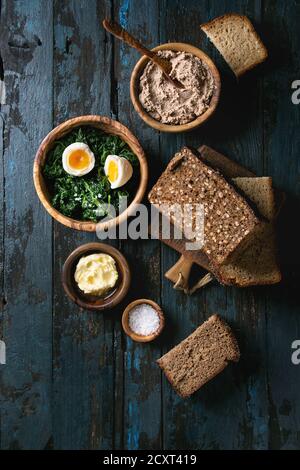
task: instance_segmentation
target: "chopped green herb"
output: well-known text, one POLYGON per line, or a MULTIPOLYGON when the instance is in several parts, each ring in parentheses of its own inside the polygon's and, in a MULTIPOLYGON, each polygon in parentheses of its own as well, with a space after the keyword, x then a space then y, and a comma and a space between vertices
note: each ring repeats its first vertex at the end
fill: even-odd
POLYGON ((101 208, 101 204, 110 204, 114 206, 117 214, 119 213, 120 199, 127 196, 130 204, 130 198, 135 195, 137 184, 137 175, 138 171, 134 171, 133 176, 129 182, 121 188, 116 189, 112 189, 108 180, 104 172, 104 164, 108 155, 117 155, 126 158, 134 167, 138 167, 138 159, 126 143, 118 136, 104 133, 100 130, 92 127, 81 127, 75 129, 61 139, 54 142, 54 146, 47 155, 46 162, 43 171, 44 176, 48 184, 52 199, 52 205, 60 212, 64 215, 79 220, 93 221, 96 222, 108 214, 109 210, 101 208), (62 163, 62 155, 66 147, 75 142, 82 142, 87 144, 95 156, 95 166, 93 170, 86 175, 80 177, 72 176, 65 172, 62 163))

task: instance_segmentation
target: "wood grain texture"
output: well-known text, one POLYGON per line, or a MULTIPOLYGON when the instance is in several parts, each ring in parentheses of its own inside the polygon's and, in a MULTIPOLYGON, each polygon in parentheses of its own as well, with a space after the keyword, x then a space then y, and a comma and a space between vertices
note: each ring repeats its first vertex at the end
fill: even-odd
MULTIPOLYGON (((53 369, 54 384, 53 388, 54 402, 53 419, 54 433, 53 446, 59 449, 92 449, 109 448, 113 447, 114 411, 114 388, 113 323, 115 314, 103 315, 81 310, 66 298, 60 280, 62 266, 69 253, 75 248, 86 242, 97 241, 95 234, 75 232, 56 223, 54 227, 54 295, 53 342, 54 346, 53 369)), ((89 0, 88 5, 76 0, 63 2, 56 0, 54 4, 54 39, 55 43, 54 60, 54 126, 71 117, 87 114, 98 114, 110 116, 111 103, 110 99, 111 81, 110 77, 111 43, 101 26, 101 21, 110 11, 110 2, 89 0)))
MULTIPOLYGON (((264 337, 266 328, 264 297, 258 293, 258 289, 238 290, 229 288, 226 292, 218 292, 215 298, 209 298, 207 307, 216 309, 221 301, 221 311, 237 330, 238 338, 241 346, 242 360, 239 368, 235 371, 231 371, 234 385, 229 392, 228 408, 224 407, 222 412, 218 419, 225 419, 229 414, 231 423, 224 430, 224 434, 219 440, 221 448, 239 447, 260 449, 267 447, 267 439, 268 405, 266 393, 266 354, 264 337)), ((261 144, 263 132, 262 107, 262 76, 258 68, 254 75, 245 76, 243 81, 237 84, 231 73, 226 92, 228 102, 224 102, 224 108, 229 113, 226 131, 231 131, 233 135, 227 136, 226 153, 244 164, 246 168, 251 169, 258 175, 262 175, 264 170, 263 166, 264 156, 261 144), (232 103, 228 100, 230 96, 236 96, 232 103), (233 121, 229 122, 232 114, 233 121)), ((261 24, 261 2, 235 1, 233 5, 233 10, 239 12, 243 11, 253 20, 254 24, 261 24)), ((226 5, 210 11, 212 17, 224 12, 226 5)))
MULTIPOLYGON (((229 371, 232 382, 231 387, 227 391, 228 401, 216 418, 216 422, 222 423, 230 415, 230 423, 223 428, 224 434, 218 438, 220 448, 252 448, 259 449, 267 447, 267 434, 268 406, 265 385, 266 381, 265 358, 265 313, 264 298, 258 295, 257 289, 238 290, 233 288, 226 291, 218 291, 214 297, 208 294, 207 309, 216 309, 228 319, 236 329, 242 353, 242 360, 237 369, 229 371)), ((231 156, 259 175, 263 175, 263 149, 261 145, 263 126, 261 111, 261 105, 262 95, 261 91, 262 75, 257 71, 256 75, 245 76, 243 81, 237 84, 230 71, 226 69, 228 73, 227 89, 225 91, 228 101, 223 103, 223 110, 228 116, 226 120, 226 154, 231 156), (230 96, 235 96, 234 100, 230 100, 230 96)), ((239 12, 243 11, 256 23, 260 24, 262 6, 260 2, 235 1, 232 6, 233 10, 239 12)), ((224 13, 227 5, 220 5, 216 8, 215 4, 209 13, 211 17, 224 13)), ((213 436, 213 432, 209 428, 208 435, 213 436)), ((216 424, 212 423, 214 430, 216 424)))
MULTIPOLYGON (((4 332, 3 327, 4 313, 5 305, 6 301, 4 293, 4 258, 5 254, 4 245, 4 162, 3 158, 4 152, 4 119, 0 108, 0 205, 1 209, 0 226, 0 341, 4 341, 3 334, 4 332)), ((6 366, 2 363, 0 366, 0 409, 2 411, 4 403, 3 399, 3 395, 1 392, 3 384, 2 377, 2 369, 6 366)), ((2 414, 0 410, 0 430, 1 430, 1 418, 2 414)), ((1 431, 0 433, 0 449, 2 448, 1 441, 1 431)), ((0 62, 1 60, 1 52, 0 54, 0 62)))
MULTIPOLYGON (((255 356, 252 351, 263 347, 264 311, 260 312, 263 304, 259 304, 252 291, 242 292, 211 285, 198 293, 196 298, 182 298, 183 294, 179 292, 175 295, 170 286, 163 284, 162 288, 163 296, 162 308, 167 304, 172 313, 176 325, 180 324, 181 328, 173 336, 172 345, 179 341, 211 314, 217 312, 225 317, 238 333, 242 351, 242 363, 235 368, 230 368, 193 398, 189 404, 183 403, 166 387, 164 394, 164 422, 173 423, 164 429, 165 447, 170 448, 228 448, 237 447, 250 448, 255 447, 259 448, 267 445, 267 401, 264 392, 264 377, 263 366, 253 377, 247 369, 258 361, 258 351, 255 356), (259 311, 259 320, 258 337, 251 340, 249 353, 245 354, 245 339, 239 333, 240 328, 245 335, 249 335, 259 311), (189 312, 185 322, 182 321, 183 312, 189 312), (184 422, 191 423, 187 427, 177 425, 184 422), (254 420, 258 412, 264 417, 254 420), (249 309, 255 313, 251 319, 249 309), (259 410, 255 408, 260 403, 259 410), (221 389, 223 394, 217 393, 221 389), (181 427, 180 434, 177 427, 181 427), (254 356, 251 361, 250 354, 254 356)), ((211 45, 194 26, 223 13, 229 9, 236 11, 243 11, 252 17, 257 13, 250 2, 208 2, 205 9, 200 9, 199 2, 172 2, 171 8, 168 2, 168 22, 161 21, 162 41, 167 37, 170 41, 175 37, 179 40, 200 44, 202 49, 213 57, 221 73, 223 87, 220 105, 210 122, 196 133, 187 134, 179 141, 164 139, 163 152, 167 162, 170 157, 184 143, 197 147, 203 142, 223 152, 250 169, 260 172, 261 168, 255 168, 255 164, 260 161, 258 150, 262 135, 262 123, 259 114, 260 106, 259 79, 251 80, 245 77, 246 83, 237 85, 235 80, 211 45), (180 27, 175 19, 179 16, 190 18, 190 28, 180 27), (243 112, 246 106, 247 116, 243 112), (244 138, 239 138, 242 133, 244 138)), ((174 262, 174 254, 164 249, 162 269, 167 270, 174 262)), ((254 4, 258 11, 260 5, 254 4)), ((248 346, 249 336, 246 336, 248 346)))
MULTIPOLYGON (((291 103, 291 82, 299 78, 300 20, 300 1, 268 0, 84 0, 43 0, 1 1, 1 51, 7 95, 6 104, 1 106, 4 129, 4 151, 0 166, 0 272, 0 339, 6 340, 8 364, 0 366, 1 448, 112 449, 300 449, 299 367, 291 364, 291 342, 300 337, 299 302, 299 232, 294 218, 300 213, 299 135, 300 107, 291 103), (121 121, 136 135, 145 150, 149 162, 150 188, 174 153, 185 144, 196 147, 204 143, 227 155, 258 175, 272 175, 275 186, 287 192, 288 198, 279 226, 284 282, 282 286, 244 289, 226 288, 212 284, 190 297, 174 289, 162 275, 177 261, 178 253, 157 241, 138 240, 113 242, 127 258, 132 271, 132 289, 126 301, 106 316, 80 310, 65 296, 60 279, 62 266, 70 252, 83 243, 97 241, 95 234, 75 231, 54 222, 51 235, 52 220, 36 198, 32 180, 33 157, 42 139, 53 127, 69 118, 84 114, 102 114, 121 121), (139 57, 136 52, 111 38, 100 25, 104 17, 112 17, 149 47, 170 41, 186 42, 202 49, 214 60, 222 76, 222 91, 218 108, 211 120, 198 129, 183 135, 162 134, 147 126, 136 113, 130 101, 129 86, 131 72, 139 57), (217 378, 188 400, 178 398, 161 374, 155 360, 189 334, 213 313, 219 313, 232 326, 240 344, 241 360, 237 366, 230 366, 217 378), (270 52, 268 61, 238 81, 199 28, 199 24, 231 10, 249 16, 270 52), (151 298, 162 307, 166 320, 165 330, 157 341, 147 344, 134 343, 122 333, 121 315, 128 302, 140 297, 151 298)), ((0 127, 0 158, 2 152, 0 127)))
POLYGON ((291 102, 291 83, 299 76, 300 64, 299 52, 300 46, 299 26, 300 16, 300 2, 278 2, 267 0, 264 6, 264 29, 266 33, 266 44, 269 49, 271 57, 264 80, 264 148, 266 170, 274 177, 274 182, 287 190, 287 199, 280 223, 280 241, 284 283, 281 289, 277 288, 266 294, 267 336, 268 367, 267 384, 269 407, 269 448, 300 449, 300 409, 299 398, 300 380, 299 367, 293 365, 290 358, 292 342, 300 337, 300 321, 299 312, 300 298, 299 291, 300 271, 299 239, 300 235, 298 219, 300 205, 299 128, 300 118, 299 107, 291 102), (292 230, 286 229, 293 226, 292 230))
POLYGON ((1 39, 5 81, 7 90, 7 104, 3 110, 5 125, 5 149, 3 158, 5 185, 5 221, 4 242, 5 246, 4 269, 4 295, 7 302, 2 320, 3 338, 6 343, 7 355, 7 362, 2 371, 1 390, 2 399, 1 408, 1 445, 2 449, 13 448, 40 449, 45 447, 52 434, 51 417, 52 333, 51 320, 51 285, 52 281, 51 262, 51 224, 47 215, 35 196, 32 180, 32 170, 33 156, 42 138, 52 128, 52 1, 32 1, 32 8, 28 9, 24 2, 1 2, 1 39))
MULTIPOLYGON (((160 349, 164 334, 152 344, 139 345, 126 338, 123 344, 123 358, 124 370, 122 379, 123 395, 123 443, 119 442, 122 448, 136 449, 161 448, 161 374, 154 361, 160 356, 160 349)), ((138 53, 119 41, 115 41, 115 72, 117 79, 117 90, 118 116, 119 120, 130 127, 133 131, 142 136, 143 144, 151 169, 151 177, 155 178, 156 172, 160 170, 158 163, 159 149, 159 136, 143 123, 132 107, 129 94, 129 84, 131 72, 139 57, 138 53)), ((127 257, 130 263, 136 267, 133 273, 133 288, 131 292, 132 300, 142 297, 151 299, 160 304, 160 274, 159 267, 160 247, 157 241, 121 241, 121 249, 127 257)), ((130 31, 134 36, 138 36, 145 45, 151 48, 158 44, 158 23, 159 1, 136 0, 132 1, 123 0, 115 2, 114 17, 122 26, 130 31)), ((120 390, 122 385, 116 382, 116 387, 120 390)))
MULTIPOLYGON (((202 406, 198 395, 190 400, 184 401, 178 397, 163 376, 163 446, 167 449, 175 448, 179 449, 190 448, 198 448, 204 444, 199 435, 204 428, 204 424, 207 418, 206 413, 202 406), (194 403, 198 398, 198 406, 194 403)), ((202 292, 196 297, 196 301, 179 291, 175 291, 169 282, 162 282, 162 301, 161 305, 169 321, 169 333, 164 343, 163 352, 165 353, 189 334, 206 319, 202 292)), ((189 2, 188 7, 184 2, 176 1, 172 2, 162 1, 161 5, 160 26, 160 42, 175 41, 187 42, 202 47, 199 43, 200 35, 199 31, 200 9, 199 2, 189 2), (189 24, 189 29, 177 21, 177 17, 186 18, 189 24), (163 14, 167 9, 168 15, 163 14)), ((160 152, 164 167, 169 162, 171 158, 185 143, 197 148, 203 141, 203 131, 214 121, 214 117, 204 126, 188 134, 172 135, 164 135, 160 143, 160 152)), ((165 272, 174 264, 177 259, 176 253, 163 245, 162 250, 161 271, 165 272)))

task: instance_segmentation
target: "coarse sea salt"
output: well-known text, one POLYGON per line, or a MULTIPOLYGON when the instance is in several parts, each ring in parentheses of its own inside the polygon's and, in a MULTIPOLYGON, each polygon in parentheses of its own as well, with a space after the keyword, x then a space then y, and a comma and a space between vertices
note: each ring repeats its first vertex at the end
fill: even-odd
POLYGON ((158 314, 154 308, 148 304, 144 303, 136 306, 131 309, 129 313, 129 326, 132 331, 137 334, 143 336, 147 336, 152 334, 156 332, 160 325, 160 319, 158 314))

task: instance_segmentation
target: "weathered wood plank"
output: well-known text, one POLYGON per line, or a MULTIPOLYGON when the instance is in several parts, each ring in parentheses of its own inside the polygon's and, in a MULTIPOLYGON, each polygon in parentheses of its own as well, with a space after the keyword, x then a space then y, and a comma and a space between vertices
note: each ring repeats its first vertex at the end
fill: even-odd
MULTIPOLYGON (((0 349, 2 344, 1 341, 4 341, 3 334, 3 315, 5 306, 4 293, 4 162, 3 158, 4 152, 4 120, 0 104, 0 205, 1 209, 0 226, 0 349)), ((1 411, 3 407, 3 397, 1 392, 0 395, 0 430, 1 428, 1 411)), ((1 364, 1 357, 0 359, 0 373, 2 375, 2 370, 5 366, 5 364, 1 364)), ((1 52, 0 54, 0 68, 2 63, 1 52)), ((0 449, 2 448, 1 443, 1 432, 0 435, 0 449)), ((4 76, 0 76, 0 80, 4 80, 4 76)), ((1 375, 0 378, 0 389, 2 382, 1 375)), ((0 7, 0 15, 1 13, 1 5, 0 7)))
MULTIPOLYGON (((189 297, 180 292, 174 290, 172 286, 163 276, 164 272, 178 259, 178 254, 163 245, 161 266, 162 276, 162 305, 169 319, 170 328, 163 348, 165 352, 184 338, 205 318, 204 298, 202 293, 194 297, 189 297)), ((191 400, 186 401, 179 398, 163 376, 163 423, 164 435, 163 447, 167 449, 194 448, 200 446, 198 439, 199 430, 191 439, 187 438, 193 427, 202 428, 207 418, 202 418, 201 414, 197 412, 198 408, 191 400)), ((193 43, 197 46, 200 38, 199 27, 201 9, 198 1, 188 5, 178 1, 172 3, 165 1, 161 9, 160 26, 161 43, 172 41, 193 43), (177 22, 179 17, 184 19, 189 25, 189 29, 177 22), (163 14, 167 9, 168 15, 163 14)), ((204 141, 200 130, 188 135, 162 135, 160 144, 161 156, 164 166, 168 163, 173 154, 185 144, 193 144, 197 147, 204 141)))
MULTIPOLYGON (((123 449, 158 449, 161 445, 161 376, 155 361, 160 355, 160 343, 150 344, 136 344, 126 337, 124 343, 124 375, 122 383, 116 383, 117 389, 124 386, 124 430, 123 449)), ((142 122, 133 109, 129 94, 129 84, 131 71, 139 57, 137 52, 116 40, 115 45, 115 54, 117 89, 118 117, 120 121, 127 125, 136 134, 147 154, 151 175, 153 179, 159 167, 159 135, 142 122)), ((121 243, 121 248, 127 257, 133 271, 133 279, 131 293, 131 300, 143 297, 150 298, 160 303, 160 274, 159 270, 160 250, 158 242, 152 241, 127 240, 121 243)), ((149 46, 153 47, 159 42, 158 33, 159 2, 155 0, 148 1, 134 0, 123 0, 115 2, 114 16, 121 24, 149 46)), ((122 445, 119 439, 118 445, 122 445)))
MULTIPOLYGON (((242 351, 242 359, 236 370, 232 369, 231 380, 236 383, 232 390, 228 406, 224 406, 223 416, 231 415, 230 423, 224 433, 219 438, 223 448, 261 449, 266 448, 268 440, 267 433, 268 405, 266 391, 266 351, 265 338, 266 330, 265 293, 255 289, 229 289, 220 294, 226 303, 220 311, 233 325, 236 329, 242 351)), ((259 176, 264 174, 262 97, 262 91, 263 69, 258 69, 236 84, 232 74, 227 68, 231 76, 231 81, 225 82, 227 87, 224 91, 228 99, 224 102, 224 113, 221 119, 226 125, 226 152, 247 167, 253 169, 259 176)), ((243 13, 250 17, 256 26, 260 29, 261 17, 261 2, 236 1, 231 3, 232 10, 243 13)), ((212 310, 217 309, 219 296, 217 294, 211 303, 208 299, 208 308, 212 310)), ((230 9, 226 4, 226 10, 219 10, 213 14, 221 14, 230 9)))
MULTIPOLYGON (((66 298, 61 285, 60 276, 62 266, 67 256, 76 246, 89 241, 96 240, 96 235, 76 232, 55 224, 54 236, 54 364, 54 446, 59 449, 112 448, 113 442, 114 376, 113 341, 113 316, 109 311, 105 315, 80 310, 66 298)), ((110 10, 110 2, 92 0, 87 3, 75 1, 54 2, 54 25, 55 43, 54 66, 54 118, 55 124, 75 115, 94 114, 110 115, 110 88, 111 40, 107 39, 101 26, 101 20, 110 10)))
MULTIPOLYGON (((167 349, 182 339, 214 312, 218 312, 233 325, 240 340, 243 358, 239 366, 230 368, 187 402, 179 399, 164 380, 164 448, 201 448, 205 449, 244 448, 265 448, 267 444, 267 405, 265 389, 264 354, 265 348, 264 344, 265 324, 264 300, 255 297, 254 291, 250 290, 225 289, 213 284, 189 299, 181 293, 174 293, 170 284, 164 282, 162 286, 163 305, 172 319, 174 326, 173 335, 170 334, 167 349)), ((161 142, 161 153, 166 164, 171 155, 185 143, 197 147, 202 143, 206 143, 239 161, 244 165, 261 172, 263 159, 262 148, 262 131, 260 81, 259 77, 246 79, 238 85, 233 76, 218 54, 199 31, 199 24, 228 11, 241 11, 257 21, 260 17, 260 2, 235 1, 227 2, 204 2, 190 1, 187 3, 179 2, 165 2, 162 11, 168 10, 168 15, 161 16, 161 41, 174 40, 192 43, 206 51, 214 58, 221 72, 223 87, 221 102, 216 114, 209 123, 193 133, 178 137, 164 136, 161 142), (186 18, 183 23, 178 22, 178 18, 186 18)), ((166 271, 178 257, 175 253, 163 247, 162 273, 166 271)))
POLYGON ((295 449, 300 446, 299 368, 291 363, 291 342, 300 337, 299 302, 299 235, 294 218, 299 212, 299 106, 291 105, 291 82, 299 77, 299 2, 244 0, 209 1, 125 0, 54 1, 54 63, 52 47, 52 1, 29 0, 25 2, 2 1, 0 37, 7 92, 6 104, 0 108, 0 228, 0 336, 7 344, 7 365, 1 365, 0 448, 57 448, 178 449, 182 448, 295 449), (196 147, 205 142, 260 174, 269 174, 289 195, 281 230, 281 243, 285 276, 283 286, 242 290, 211 285, 191 298, 173 290, 162 274, 179 258, 176 253, 154 241, 128 241, 118 243, 133 269, 132 292, 121 307, 104 315, 81 311, 67 300, 60 283, 61 266, 70 251, 82 243, 97 239, 91 234, 81 234, 55 224, 53 235, 54 254, 52 259, 52 221, 38 202, 32 182, 33 155, 41 139, 52 127, 52 96, 54 125, 72 116, 88 113, 112 115, 133 129, 148 154, 151 180, 155 179, 175 151, 185 143, 196 147), (185 135, 160 135, 141 121, 130 104, 129 89, 130 72, 139 55, 111 38, 101 28, 102 17, 111 15, 150 46, 167 41, 185 41, 201 47, 213 57, 222 73, 223 87, 221 104, 214 118, 204 127, 185 135), (216 310, 234 326, 242 348, 242 363, 230 368, 191 399, 183 401, 175 395, 155 364, 156 358, 184 337, 216 310), (253 18, 270 50, 269 65, 263 66, 237 82, 216 50, 199 31, 199 23, 229 11, 239 11, 253 18), (133 343, 123 335, 120 320, 122 308, 131 300, 142 296, 149 297, 161 303, 167 318, 167 330, 156 344, 142 345, 133 343), (53 305, 53 390, 52 385, 52 301, 53 305), (2 117, 4 126, 4 153, 2 158, 2 117), (52 260, 54 293, 52 298, 52 260), (294 227, 292 234, 285 227, 294 227))
POLYGON ((298 219, 300 204, 300 177, 299 156, 300 138, 299 134, 300 114, 300 106, 292 104, 291 97, 292 92, 291 85, 293 81, 299 79, 300 65, 299 53, 300 45, 299 25, 300 17, 300 2, 289 2, 266 0, 264 10, 264 27, 271 58, 264 82, 264 106, 265 128, 264 146, 268 171, 273 177, 276 184, 284 189, 288 196, 280 227, 280 238, 281 258, 284 270, 283 285, 272 289, 266 297, 268 334, 266 339, 268 348, 268 389, 270 414, 269 425, 269 446, 273 449, 300 449, 300 408, 299 401, 300 379, 300 366, 293 365, 291 361, 291 345, 294 340, 300 338, 300 326, 299 309, 300 301, 299 292, 300 272, 299 239, 300 235, 298 219))
POLYGON ((38 201, 32 182, 32 168, 34 154, 43 136, 51 129, 52 115, 52 2, 44 0, 31 0, 27 2, 2 2, 1 21, 1 38, 4 75, 7 91, 7 105, 4 110, 5 128, 5 147, 3 164, 5 181, 5 220, 4 295, 7 302, 2 320, 3 335, 7 348, 7 364, 3 366, 1 388, 2 397, 1 410, 1 447, 5 449, 10 448, 41 449, 46 445, 51 435, 51 357, 52 341, 51 306, 51 222, 38 201))

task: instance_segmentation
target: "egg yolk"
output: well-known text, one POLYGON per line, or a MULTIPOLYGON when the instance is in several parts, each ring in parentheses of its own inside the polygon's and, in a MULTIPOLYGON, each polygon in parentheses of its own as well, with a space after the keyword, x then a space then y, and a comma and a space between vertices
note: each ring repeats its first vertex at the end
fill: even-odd
POLYGON ((86 151, 82 150, 76 150, 70 154, 69 159, 68 157, 69 165, 70 167, 77 170, 81 170, 87 168, 90 162, 90 157, 86 151))
POLYGON ((114 161, 110 161, 108 167, 108 171, 107 175, 110 182, 115 182, 118 176, 118 166, 116 162, 114 161))

